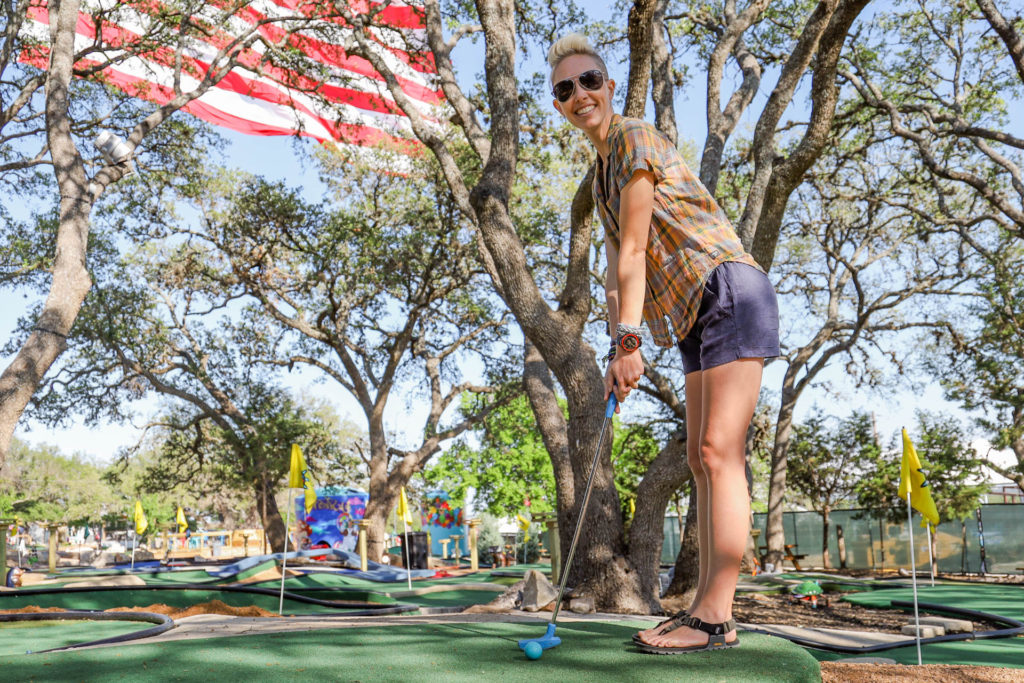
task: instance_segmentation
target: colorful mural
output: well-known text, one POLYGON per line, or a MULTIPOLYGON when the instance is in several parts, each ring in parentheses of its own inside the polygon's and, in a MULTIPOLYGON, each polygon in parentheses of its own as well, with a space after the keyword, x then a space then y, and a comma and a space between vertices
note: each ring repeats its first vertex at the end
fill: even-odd
POLYGON ((305 513, 303 497, 299 497, 295 502, 295 519, 298 520, 296 544, 299 549, 305 549, 325 543, 330 547, 350 551, 356 551, 358 538, 358 523, 365 515, 366 504, 368 494, 359 490, 335 487, 316 488, 317 500, 309 513, 305 513))
MULTIPOLYGON (((444 549, 440 541, 457 535, 462 537, 459 541, 460 552, 464 553, 468 551, 464 526, 463 509, 461 504, 451 501, 448 492, 438 490, 425 493, 421 510, 421 520, 424 530, 430 534, 431 544, 431 555, 441 557, 444 549)), ((449 546, 449 554, 454 551, 455 546, 453 541, 449 546)))

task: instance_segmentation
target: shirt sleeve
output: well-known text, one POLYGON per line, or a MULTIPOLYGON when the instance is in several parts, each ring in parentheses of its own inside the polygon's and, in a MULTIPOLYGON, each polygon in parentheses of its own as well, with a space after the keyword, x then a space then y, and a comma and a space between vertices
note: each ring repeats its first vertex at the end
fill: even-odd
POLYGON ((653 127, 641 121, 634 124, 626 124, 620 127, 611 143, 611 157, 615 159, 614 176, 619 192, 627 184, 637 170, 646 170, 654 173, 656 184, 665 178, 663 159, 665 141, 658 135, 653 127))

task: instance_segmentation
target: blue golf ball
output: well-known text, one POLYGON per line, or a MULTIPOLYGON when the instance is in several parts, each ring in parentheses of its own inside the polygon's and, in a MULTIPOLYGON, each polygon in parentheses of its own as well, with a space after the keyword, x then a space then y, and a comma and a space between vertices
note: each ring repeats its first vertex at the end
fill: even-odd
POLYGON ((527 658, 531 660, 539 659, 542 656, 543 650, 542 646, 536 642, 530 642, 525 645, 524 650, 527 658))

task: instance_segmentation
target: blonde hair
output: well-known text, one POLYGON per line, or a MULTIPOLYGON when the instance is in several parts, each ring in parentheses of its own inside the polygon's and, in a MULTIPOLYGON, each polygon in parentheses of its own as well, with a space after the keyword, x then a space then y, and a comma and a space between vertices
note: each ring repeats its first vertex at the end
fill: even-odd
POLYGON ((594 59, 598 64, 605 77, 608 78, 608 71, 604 61, 589 42, 588 38, 580 33, 572 33, 562 37, 551 46, 547 55, 547 59, 552 75, 559 63, 569 56, 578 55, 585 55, 594 59))

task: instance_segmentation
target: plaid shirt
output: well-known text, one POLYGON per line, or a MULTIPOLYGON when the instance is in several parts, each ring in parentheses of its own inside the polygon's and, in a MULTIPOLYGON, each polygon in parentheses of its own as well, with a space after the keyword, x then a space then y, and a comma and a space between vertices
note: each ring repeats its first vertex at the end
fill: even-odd
POLYGON ((670 140, 646 121, 614 115, 608 133, 609 153, 606 166, 598 156, 593 195, 609 243, 619 250, 619 224, 620 192, 638 169, 650 170, 655 176, 654 205, 646 255, 646 293, 642 316, 658 346, 673 346, 672 331, 678 340, 684 338, 696 320, 705 281, 713 269, 723 262, 736 261, 759 267, 752 257, 746 253, 727 217, 697 177, 688 169, 670 140))

